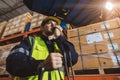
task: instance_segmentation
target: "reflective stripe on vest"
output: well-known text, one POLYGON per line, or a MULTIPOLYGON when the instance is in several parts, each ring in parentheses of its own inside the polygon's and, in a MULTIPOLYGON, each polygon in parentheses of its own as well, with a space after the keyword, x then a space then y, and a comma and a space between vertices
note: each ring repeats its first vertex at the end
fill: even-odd
MULTIPOLYGON (((44 41, 45 40, 43 40, 39 37, 35 37, 35 41, 32 54, 32 57, 37 60, 44 60, 48 57, 49 53, 47 46, 44 41)), ((52 79, 50 80, 60 80, 60 76, 58 70, 55 70, 51 71, 51 77, 52 79)), ((25 78, 15 77, 15 79, 13 80, 38 80, 38 75, 34 76, 30 76, 25 78)), ((42 80, 48 80, 48 71, 45 71, 43 75, 42 80)), ((55 42, 54 48, 55 46, 55 51, 59 51, 60 53, 60 51, 56 43, 55 42)), ((63 80, 64 80, 64 75, 63 71, 60 71, 61 76, 63 80)))

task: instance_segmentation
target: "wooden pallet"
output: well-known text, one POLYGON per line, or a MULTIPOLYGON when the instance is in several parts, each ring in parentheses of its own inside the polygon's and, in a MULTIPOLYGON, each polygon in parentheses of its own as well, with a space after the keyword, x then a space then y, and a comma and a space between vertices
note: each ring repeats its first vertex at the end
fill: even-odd
POLYGON ((20 15, 14 18, 9 20, 5 30, 2 36, 2 39, 6 37, 7 37, 18 34, 23 33, 25 29, 27 23, 31 21, 32 15, 30 13, 27 13, 20 15))
POLYGON ((1 38, 3 33, 6 27, 7 23, 7 21, 4 21, 0 23, 0 40, 1 38))
POLYGON ((42 22, 47 16, 45 16, 45 15, 34 12, 33 15, 31 22, 30 31, 40 27, 42 22))
POLYGON ((0 66, 0 75, 4 74, 8 74, 8 73, 5 68, 5 66, 0 66))
POLYGON ((17 34, 23 33, 25 28, 25 27, 21 30, 17 29, 13 30, 15 29, 11 30, 5 31, 3 35, 2 34, 2 39, 8 37, 13 36, 17 34))

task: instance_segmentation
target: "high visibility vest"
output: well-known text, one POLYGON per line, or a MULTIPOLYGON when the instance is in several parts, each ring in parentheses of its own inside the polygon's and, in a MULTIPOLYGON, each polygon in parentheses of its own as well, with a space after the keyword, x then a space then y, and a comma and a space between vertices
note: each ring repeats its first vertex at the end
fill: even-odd
MULTIPOLYGON (((44 41, 44 40, 39 37, 35 37, 35 42, 33 48, 32 57, 37 60, 44 60, 48 57, 49 53, 47 46, 44 41)), ((32 75, 34 76, 22 77, 15 77, 14 80, 38 80, 38 75, 32 75)), ((51 80, 60 80, 60 76, 58 70, 55 70, 51 71, 51 80)), ((45 71, 42 77, 42 80, 48 80, 48 71, 45 71)), ((55 42, 54 48, 55 46, 55 51, 60 51, 56 43, 55 42)), ((64 80, 64 75, 63 71, 60 71, 61 76, 63 80, 64 80)))

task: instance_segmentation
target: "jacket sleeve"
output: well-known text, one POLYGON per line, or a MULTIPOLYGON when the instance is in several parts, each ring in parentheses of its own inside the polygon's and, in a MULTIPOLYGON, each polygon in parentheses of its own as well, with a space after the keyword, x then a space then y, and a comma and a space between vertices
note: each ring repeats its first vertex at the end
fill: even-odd
MULTIPOLYGON (((70 66, 70 61, 72 61, 72 65, 76 64, 78 60, 78 54, 75 50, 74 45, 65 39, 64 37, 60 36, 56 41, 60 49, 62 49, 62 51, 65 51, 67 56, 67 60, 68 64, 67 62, 68 66, 70 66), (71 55, 71 59, 70 57, 71 55)), ((63 52, 63 54, 64 54, 64 53, 63 52)))
MULTIPOLYGON (((6 62, 6 69, 11 75, 15 76, 19 76, 24 77, 36 74, 37 70, 37 67, 40 61, 38 61, 25 54, 21 52, 15 52, 11 54, 7 57, 6 62)), ((27 39, 24 39, 22 43, 23 45, 24 43, 24 49, 26 46, 26 49, 30 49, 29 50, 31 49, 29 48, 27 39)))

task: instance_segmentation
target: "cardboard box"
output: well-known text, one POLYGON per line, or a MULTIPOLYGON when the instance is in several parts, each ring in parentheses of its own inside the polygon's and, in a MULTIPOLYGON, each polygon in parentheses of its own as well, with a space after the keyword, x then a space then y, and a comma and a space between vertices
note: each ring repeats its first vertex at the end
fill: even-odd
POLYGON ((77 53, 80 54, 80 45, 79 38, 77 37, 73 37, 75 38, 68 38, 68 42, 69 40, 74 46, 77 53))
POLYGON ((78 59, 77 63, 73 66, 73 70, 81 70, 82 68, 81 56, 79 56, 78 59))
POLYGON ((112 42, 111 40, 112 44, 109 44, 109 49, 115 51, 113 50, 118 51, 120 50, 120 38, 118 39, 113 39, 112 42))
POLYGON ((27 23, 31 21, 32 16, 28 11, 27 13, 20 15, 14 18, 9 20, 5 30, 2 36, 2 38, 3 38, 14 35, 15 34, 19 33, 23 33, 27 23), (7 35, 7 33, 8 33, 8 34, 7 35))
POLYGON ((76 29, 67 30, 67 36, 68 38, 73 37, 78 37, 79 33, 77 32, 79 31, 78 28, 74 28, 76 29))
POLYGON ((90 33, 95 32, 94 29, 93 30, 91 25, 86 25, 88 26, 83 26, 79 28, 79 31, 80 35, 84 35, 90 33))
POLYGON ((83 56, 83 60, 84 66, 85 69, 96 68, 107 68, 105 67, 110 68, 114 67, 112 60, 110 56, 107 55, 109 54, 104 54, 106 55, 103 54, 101 55, 95 55, 83 56))
POLYGON ((108 41, 116 39, 119 39, 120 38, 119 34, 120 36, 120 31, 119 33, 120 29, 120 28, 115 28, 117 29, 114 29, 106 31, 102 31, 100 32, 104 41, 108 41))
POLYGON ((3 33, 6 27, 7 23, 7 21, 4 21, 0 23, 0 40, 1 38, 3 33))
POLYGON ((84 26, 80 27, 79 28, 80 35, 82 35, 96 32, 104 31, 113 29, 120 28, 120 19, 118 18, 114 18, 116 19, 113 19, 102 22, 97 23, 84 26))
POLYGON ((34 12, 33 15, 31 22, 31 25, 30 30, 33 30, 40 27, 42 22, 47 16, 44 15, 39 13, 34 12))
POLYGON ((98 60, 97 55, 91 55, 87 56, 83 56, 83 59, 84 69, 96 68, 100 68, 98 67, 100 66, 98 60))
POLYGON ((115 67, 114 62, 112 60, 111 56, 108 54, 99 54, 98 57, 99 55, 100 65, 104 68, 110 68, 115 67))
POLYGON ((120 21, 119 17, 117 18, 116 18, 102 22, 100 22, 101 24, 101 28, 104 30, 108 29, 107 30, 118 28, 120 27, 120 21))
POLYGON ((90 54, 95 53, 101 53, 110 51, 108 48, 108 44, 110 44, 110 42, 108 41, 104 41, 103 37, 102 37, 101 33, 95 33, 93 34, 92 34, 81 36, 80 37, 81 48, 82 54, 88 54, 92 53, 90 54))

